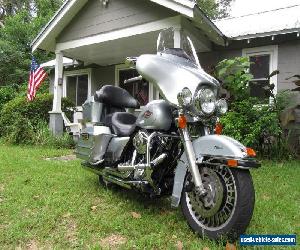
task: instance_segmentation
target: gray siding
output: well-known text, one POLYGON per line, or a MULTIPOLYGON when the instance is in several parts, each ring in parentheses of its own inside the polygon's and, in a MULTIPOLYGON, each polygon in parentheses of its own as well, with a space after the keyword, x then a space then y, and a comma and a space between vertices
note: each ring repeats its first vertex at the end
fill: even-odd
POLYGON ((114 85, 115 83, 115 66, 109 66, 105 67, 93 68, 92 73, 92 79, 91 88, 92 94, 93 94, 103 86, 106 85, 114 85))
POLYGON ((94 35, 118 29, 129 27, 135 25, 154 21, 177 15, 176 13, 163 7, 151 2, 147 0, 113 0, 109 1, 109 5, 105 8, 99 0, 89 0, 85 6, 75 17, 72 21, 63 31, 56 41, 60 42, 64 42, 94 35))
POLYGON ((205 71, 210 72, 214 66, 216 66, 218 63, 219 62, 225 59, 229 59, 231 58, 238 57, 242 56, 242 50, 240 49, 234 49, 236 50, 231 50, 215 51, 209 52, 199 53, 199 58, 201 65, 205 71))
POLYGON ((285 80, 288 78, 292 76, 298 74, 299 76, 300 72, 300 41, 292 41, 294 42, 289 42, 284 44, 280 44, 278 48, 278 68, 280 72, 278 76, 278 90, 291 89, 295 88, 295 87, 294 83, 290 82, 293 80, 285 80))
MULTIPOLYGON (((286 80, 287 78, 300 73, 300 40, 297 41, 289 41, 282 43, 278 45, 278 70, 281 72, 278 76, 278 91, 296 88, 292 80, 286 80)), ((240 49, 224 50, 208 52, 199 54, 200 61, 203 68, 208 72, 220 61, 226 58, 228 59, 235 57, 242 56, 242 48, 240 49)), ((260 45, 265 47, 265 44, 260 45)))

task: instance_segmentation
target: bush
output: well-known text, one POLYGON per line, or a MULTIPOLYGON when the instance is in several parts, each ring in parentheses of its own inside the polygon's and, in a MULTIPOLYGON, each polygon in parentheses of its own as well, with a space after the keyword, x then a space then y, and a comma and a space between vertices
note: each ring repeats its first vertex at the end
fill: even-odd
MULTIPOLYGON (((43 94, 38 96, 33 102, 28 102, 25 97, 17 97, 5 104, 0 112, 0 136, 4 138, 7 142, 15 144, 43 144, 41 138, 45 138, 45 141, 52 140, 49 136, 50 134, 49 130, 46 134, 47 126, 44 125, 49 123, 49 116, 48 112, 52 109, 52 104, 53 96, 49 94, 43 94), (39 130, 42 129, 42 132, 39 130)), ((68 100, 63 98, 62 103, 62 110, 66 112, 68 116, 72 111, 67 109, 75 106, 68 100)))
POLYGON ((53 136, 48 127, 48 123, 43 122, 39 122, 41 123, 38 123, 36 131, 32 139, 32 144, 36 145, 45 146, 51 146, 57 148, 70 148, 75 146, 74 140, 73 139, 69 134, 65 133, 62 136, 58 137, 53 136))
POLYGON ((257 98, 250 98, 243 101, 238 101, 233 103, 230 111, 220 119, 224 127, 223 133, 234 138, 239 141, 248 146, 256 149, 262 157, 271 158, 285 158, 290 156, 287 150, 287 148, 283 139, 283 133, 280 124, 277 111, 272 108, 274 107, 266 106, 257 106, 257 98))
POLYGON ((16 89, 14 87, 10 86, 2 86, 4 87, 0 87, 0 110, 1 110, 4 104, 5 104, 14 98, 15 98, 16 94, 16 89))
POLYGON ((250 93, 249 88, 249 81, 254 77, 248 73, 250 67, 250 63, 248 57, 237 57, 232 59, 226 59, 218 63, 216 67, 216 71, 214 75, 222 82, 224 88, 229 92, 230 96, 229 95, 230 101, 241 100, 248 98, 250 93))
MULTIPOLYGON (((277 96, 273 104, 267 105, 259 105, 260 101, 256 98, 250 97, 249 92, 249 82, 253 76, 247 73, 250 65, 248 58, 234 58, 221 61, 217 66, 215 75, 223 82, 223 87, 230 92, 230 99, 229 97, 230 107, 229 112, 221 118, 221 122, 224 128, 223 133, 234 138, 244 144, 257 150, 260 156, 267 158, 284 158, 291 157, 283 135, 283 131, 280 125, 280 113, 288 104, 285 93, 277 96)), ((270 94, 273 89, 270 88, 270 94)))

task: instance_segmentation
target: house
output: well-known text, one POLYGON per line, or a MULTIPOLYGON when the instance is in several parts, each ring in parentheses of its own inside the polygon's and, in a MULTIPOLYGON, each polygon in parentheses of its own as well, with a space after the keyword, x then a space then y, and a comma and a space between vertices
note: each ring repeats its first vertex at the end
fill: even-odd
POLYGON ((268 84, 266 76, 275 70, 281 71, 277 76, 272 77, 272 81, 275 85, 275 93, 283 90, 296 88, 294 84, 290 78, 294 75, 300 74, 300 4, 298 5, 290 6, 283 8, 237 17, 231 17, 215 21, 216 26, 222 31, 224 35, 228 38, 226 46, 214 46, 213 51, 201 53, 199 57, 204 68, 209 69, 223 59, 227 59, 240 56, 248 56, 252 64, 250 70, 254 77, 254 81, 260 83, 253 86, 251 90, 252 95, 258 97, 264 97, 263 85, 268 84))
MULTIPOLYGON (((97 90, 106 84, 114 84, 126 89, 144 105, 151 100, 159 98, 159 94, 150 83, 143 82, 128 86, 123 85, 124 80, 136 76, 137 72, 124 64, 125 57, 136 56, 147 53, 156 53, 156 40, 160 30, 171 27, 175 28, 174 47, 176 43, 176 38, 183 30, 189 34, 195 44, 203 68, 208 69, 222 59, 245 55, 254 63, 251 69, 256 81, 266 85, 265 75, 278 68, 282 73, 272 79, 276 86, 276 91, 291 87, 285 79, 300 72, 300 42, 299 33, 300 29, 299 12, 299 6, 287 8, 235 18, 229 18, 213 22, 206 17, 193 0, 66 0, 61 8, 44 28, 32 43, 32 51, 40 49, 56 53, 55 65, 51 62, 46 66, 55 67, 55 73, 53 78, 51 91, 54 93, 53 108, 50 114, 50 128, 56 134, 60 134, 63 130, 63 122, 61 114, 61 97, 66 96, 70 98, 79 106, 97 90)), ((253 95, 262 96, 260 88, 253 89, 253 95)))
POLYGON ((195 42, 198 52, 206 52, 212 50, 213 45, 225 46, 225 38, 213 22, 206 17, 193 0, 66 0, 60 9, 35 39, 32 43, 32 51, 40 49, 56 53, 55 70, 52 90, 54 94, 53 108, 50 114, 50 128, 56 134, 60 134, 63 130, 63 122, 61 114, 61 96, 69 96, 79 107, 90 96, 104 84, 114 84, 128 89, 132 95, 137 97, 142 104, 158 97, 158 93, 149 82, 127 86, 123 85, 124 80, 136 75, 136 71, 124 65, 125 58, 129 56, 136 56, 146 53, 156 53, 156 42, 159 32, 163 29, 173 27, 176 31, 174 44, 183 30, 188 33, 195 42), (78 61, 79 65, 71 66, 64 63, 64 57, 78 61))

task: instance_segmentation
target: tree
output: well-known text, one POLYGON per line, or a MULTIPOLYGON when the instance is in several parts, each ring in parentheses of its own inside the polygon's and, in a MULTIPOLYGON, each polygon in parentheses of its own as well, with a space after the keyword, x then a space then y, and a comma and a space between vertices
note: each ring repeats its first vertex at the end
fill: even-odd
MULTIPOLYGON (((18 1, 0 0, 0 7, 2 15, 2 28, 0 28, 0 85, 12 85, 19 86, 28 81, 28 77, 31 58, 31 51, 30 44, 31 42, 41 29, 53 15, 62 2, 61 0, 36 0, 18 1)), ((49 54, 40 51, 35 54, 35 56, 39 62, 45 61, 49 59, 49 54)))
POLYGON ((229 14, 231 3, 235 0, 197 0, 197 2, 199 6, 208 16, 209 17, 213 19, 217 19, 227 17, 229 14))

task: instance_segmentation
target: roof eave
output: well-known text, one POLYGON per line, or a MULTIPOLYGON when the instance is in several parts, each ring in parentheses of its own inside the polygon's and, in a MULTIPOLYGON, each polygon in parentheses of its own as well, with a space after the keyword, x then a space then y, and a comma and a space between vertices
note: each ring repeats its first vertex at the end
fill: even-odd
POLYGON ((240 36, 230 37, 228 37, 232 40, 243 40, 259 38, 268 37, 270 36, 283 35, 294 33, 300 33, 300 29, 296 28, 292 28, 294 29, 289 29, 276 31, 266 32, 262 33, 250 34, 240 36))
POLYGON ((71 0, 65 0, 63 4, 50 20, 42 29, 39 33, 34 39, 31 43, 30 45, 31 47, 35 46, 35 45, 38 41, 40 38, 46 31, 54 21, 56 17, 60 14, 65 7, 71 0))
MULTIPOLYGON (((204 31, 211 40, 217 44, 222 45, 226 44, 226 37, 208 17, 204 13, 198 6, 194 1, 184 0, 149 0, 151 1, 173 10, 194 20, 204 31)), ((48 22, 31 44, 32 50, 33 52, 39 48, 55 52, 55 32, 57 32, 57 28, 63 19, 67 19, 67 15, 73 7, 74 9, 74 13, 80 9, 88 0, 66 0, 50 21, 48 22), (45 43, 45 41, 52 35, 53 39, 45 43)))
MULTIPOLYGON (((48 37, 60 27, 58 24, 63 20, 66 20, 69 15, 71 20, 76 13, 77 15, 77 11, 89 0, 66 0, 61 7, 55 14, 52 18, 44 27, 34 40, 33 40, 31 44, 32 52, 33 52, 39 48, 46 49, 44 50, 54 51, 56 47, 43 44, 48 37)), ((53 41, 55 41, 55 37, 54 36, 53 41)))
POLYGON ((196 5, 194 7, 194 20, 201 26, 202 26, 204 31, 207 30, 206 34, 212 41, 218 45, 220 45, 225 46, 227 42, 228 39, 227 38, 221 31, 208 17, 199 7, 200 6, 196 5))

